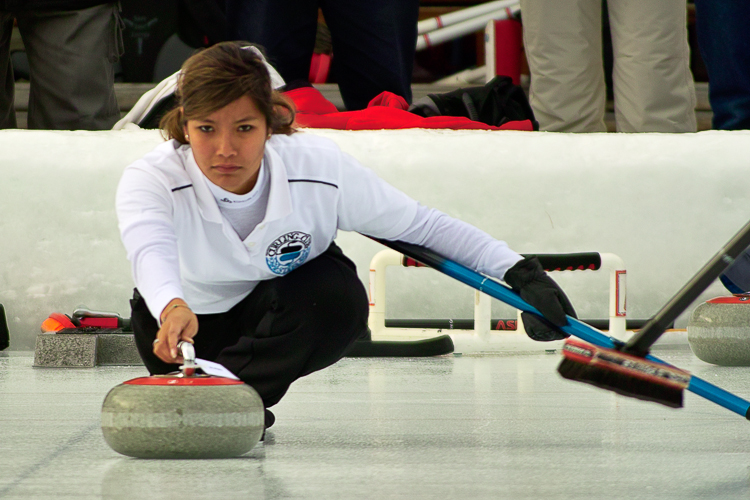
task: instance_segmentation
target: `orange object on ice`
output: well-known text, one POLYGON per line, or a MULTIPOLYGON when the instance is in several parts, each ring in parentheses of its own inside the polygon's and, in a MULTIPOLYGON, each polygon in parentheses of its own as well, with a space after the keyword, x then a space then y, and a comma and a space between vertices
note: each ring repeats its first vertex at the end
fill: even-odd
POLYGON ((66 328, 76 328, 76 326, 69 317, 63 314, 59 313, 52 313, 41 325, 41 329, 42 333, 55 332, 59 331, 66 328))

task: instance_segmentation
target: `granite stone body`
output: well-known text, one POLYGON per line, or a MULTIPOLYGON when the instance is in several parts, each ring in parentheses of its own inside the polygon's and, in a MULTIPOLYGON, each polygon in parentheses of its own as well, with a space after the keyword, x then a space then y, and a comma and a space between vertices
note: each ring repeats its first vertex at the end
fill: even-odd
POLYGON ((97 365, 101 366, 116 365, 143 365, 142 361, 136 347, 133 333, 109 333, 107 334, 98 334, 97 355, 97 365))
POLYGON ((134 335, 130 333, 70 333, 58 332, 38 334, 36 340, 34 366, 53 368, 90 368, 97 366, 119 365, 125 366, 135 365, 139 366, 143 364, 134 341, 134 335))
POLYGON ((96 366, 97 358, 97 340, 96 335, 84 334, 70 334, 60 335, 52 333, 46 333, 37 335, 35 349, 34 366, 39 367, 66 368, 88 368, 96 366))
POLYGON ((687 325, 687 335, 689 344, 694 354, 700 359, 706 362, 723 366, 750 366, 750 300, 746 297, 722 297, 704 302, 694 310, 687 325))
POLYGON ((264 429, 264 406, 256 391, 246 384, 201 386, 177 385, 177 377, 164 377, 164 385, 130 385, 126 383, 114 387, 105 398, 102 408, 102 431, 105 439, 112 449, 124 455, 141 458, 202 458, 226 458, 240 456, 251 450, 260 439, 264 429))

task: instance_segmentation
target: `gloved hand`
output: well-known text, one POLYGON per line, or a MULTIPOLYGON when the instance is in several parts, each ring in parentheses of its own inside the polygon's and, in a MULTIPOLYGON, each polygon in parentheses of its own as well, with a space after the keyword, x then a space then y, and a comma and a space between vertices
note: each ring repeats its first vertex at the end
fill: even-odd
POLYGON ((556 328, 567 324, 566 314, 577 318, 574 308, 562 290, 545 272, 539 261, 536 257, 522 259, 508 270, 503 280, 527 302, 539 310, 546 319, 542 319, 531 313, 522 313, 522 318, 526 332, 531 339, 538 341, 549 341, 565 339, 568 335, 556 328))

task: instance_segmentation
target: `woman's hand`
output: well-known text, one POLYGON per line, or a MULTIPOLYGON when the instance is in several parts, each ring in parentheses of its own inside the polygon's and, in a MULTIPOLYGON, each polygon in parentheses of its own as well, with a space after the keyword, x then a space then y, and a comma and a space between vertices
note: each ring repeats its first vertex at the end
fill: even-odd
POLYGON ((527 335, 535 341, 549 341, 565 339, 569 336, 558 328, 567 325, 568 321, 566 316, 577 318, 575 311, 568 298, 559 286, 547 275, 538 259, 534 257, 527 257, 517 263, 507 271, 504 277, 504 281, 520 294, 523 299, 542 313, 543 319, 534 314, 523 312, 521 316, 527 335))
POLYGON ((180 299, 173 299, 163 310, 160 317, 162 323, 153 344, 153 350, 154 354, 166 363, 175 364, 183 363, 184 361, 177 348, 178 341, 187 341, 193 344, 193 337, 198 333, 198 321, 196 316, 185 302, 180 299))

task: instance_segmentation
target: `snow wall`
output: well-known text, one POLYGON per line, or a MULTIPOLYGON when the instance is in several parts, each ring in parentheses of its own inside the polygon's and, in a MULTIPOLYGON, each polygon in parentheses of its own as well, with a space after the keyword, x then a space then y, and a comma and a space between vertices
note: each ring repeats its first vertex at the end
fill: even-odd
MULTIPOLYGON (((652 315, 750 218, 750 132, 703 132, 695 134, 567 134, 510 132, 410 130, 349 132, 326 130, 302 131, 330 138, 386 180, 427 205, 474 224, 523 253, 611 252, 623 258, 627 269, 628 318, 644 319, 652 315)), ((78 305, 128 316, 133 282, 118 233, 114 205, 115 188, 124 167, 163 141, 158 131, 132 130, 95 132, 16 131, 0 131, 0 302, 6 307, 11 337, 10 350, 32 350, 41 323, 52 311, 71 313, 78 305)), ((473 318, 473 294, 469 289, 429 269, 388 268, 387 318, 473 318)), ((581 318, 607 318, 608 274, 588 271, 555 273, 554 277, 568 293, 581 318)), ((382 247, 359 235, 341 232, 337 241, 358 266, 361 279, 367 284, 370 258, 382 247)), ((515 311, 493 300, 493 318, 515 318, 515 311)), ((699 300, 727 293, 717 282, 699 300)), ((676 324, 685 327, 686 314, 676 324)))

